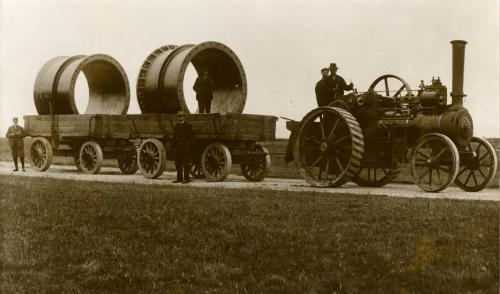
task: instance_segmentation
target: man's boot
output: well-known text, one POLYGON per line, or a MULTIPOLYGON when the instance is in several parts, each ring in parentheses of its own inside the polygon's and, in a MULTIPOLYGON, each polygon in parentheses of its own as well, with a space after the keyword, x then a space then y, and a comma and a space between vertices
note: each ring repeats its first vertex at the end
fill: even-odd
POLYGON ((25 170, 24 157, 23 157, 20 159, 22 167, 22 171, 25 172, 25 170))
POLYGON ((12 171, 18 171, 18 161, 16 157, 14 160, 15 169, 12 171))

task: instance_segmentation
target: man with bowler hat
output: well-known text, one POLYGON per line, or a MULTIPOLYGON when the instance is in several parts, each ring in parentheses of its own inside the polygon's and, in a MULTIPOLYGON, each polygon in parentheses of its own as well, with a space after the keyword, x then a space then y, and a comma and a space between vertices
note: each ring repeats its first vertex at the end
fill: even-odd
POLYGON ((336 64, 337 63, 331 63, 329 68, 330 70, 330 75, 327 80, 327 86, 330 97, 329 96, 330 100, 329 103, 330 103, 335 100, 339 97, 344 95, 344 91, 348 91, 353 89, 353 84, 352 82, 348 85, 342 77, 336 74, 338 68, 336 64))
POLYGON ((18 118, 14 116, 13 121, 13 125, 9 127, 6 136, 9 140, 10 146, 15 167, 14 171, 18 171, 18 158, 20 159, 22 167, 22 171, 25 171, 24 160, 24 141, 25 133, 22 127, 18 125, 18 118))
POLYGON ((191 153, 193 148, 194 142, 194 133, 190 124, 187 121, 186 123, 184 114, 180 113, 178 115, 179 122, 174 126, 174 133, 173 138, 175 157, 175 164, 177 172, 177 179, 172 182, 177 183, 181 182, 185 184, 190 182, 189 175, 189 166, 191 159, 191 153))
POLYGON ((201 75, 197 78, 193 87, 193 88, 196 93, 196 97, 198 104, 199 113, 210 113, 211 104, 213 97, 213 93, 215 90, 215 84, 211 77, 207 74, 209 73, 208 67, 203 67, 201 71, 201 75))

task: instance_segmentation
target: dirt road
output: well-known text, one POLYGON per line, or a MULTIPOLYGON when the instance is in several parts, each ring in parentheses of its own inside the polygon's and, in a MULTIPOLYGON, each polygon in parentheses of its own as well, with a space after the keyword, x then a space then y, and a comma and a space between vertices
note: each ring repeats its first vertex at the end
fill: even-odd
MULTIPOLYGON (((200 187, 217 187, 229 189, 263 189, 293 191, 315 191, 336 194, 383 195, 393 197, 413 197, 444 199, 487 200, 496 201, 500 201, 500 189, 486 189, 480 192, 472 193, 465 192, 455 187, 450 187, 444 191, 439 193, 426 193, 420 190, 415 185, 397 184, 391 184, 381 188, 365 188, 356 186, 355 184, 349 183, 340 188, 314 188, 308 185, 305 181, 298 179, 286 179, 268 178, 260 182, 255 183, 246 181, 242 176, 231 175, 223 182, 214 183, 203 180, 195 180, 188 184, 189 186, 200 187)), ((28 167, 26 172, 12 172, 12 163, 6 162, 0 162, 0 175, 13 175, 23 177, 39 177, 88 181, 123 183, 130 183, 150 185, 181 185, 172 183, 175 178, 175 173, 171 172, 166 172, 159 178, 154 180, 146 179, 138 172, 133 175, 122 175, 118 169, 114 168, 102 168, 100 173, 96 175, 88 175, 78 172, 75 167, 53 165, 45 172, 37 172, 28 167)))

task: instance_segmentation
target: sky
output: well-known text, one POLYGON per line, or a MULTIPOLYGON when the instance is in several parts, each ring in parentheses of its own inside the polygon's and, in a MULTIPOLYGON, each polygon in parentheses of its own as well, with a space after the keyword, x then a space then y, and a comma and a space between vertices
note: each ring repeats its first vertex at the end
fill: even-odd
MULTIPOLYGON (((240 58, 247 74, 248 92, 244 113, 283 116, 298 120, 315 107, 314 85, 320 78, 320 69, 334 62, 340 67, 338 74, 353 82, 358 91, 365 91, 378 76, 385 74, 395 74, 406 80, 416 90, 421 79, 429 83, 432 77, 439 77, 451 92, 451 40, 458 39, 466 40, 464 91, 467 95, 464 103, 473 117, 476 136, 499 137, 499 79, 499 0, 339 0, 307 1, 221 0, 215 1, 55 0, 32 1, 20 0, 0 0, 0 135, 5 134, 12 117, 37 114, 33 100, 34 79, 42 65, 55 56, 103 53, 113 56, 125 69, 131 86, 130 113, 140 113, 135 93, 135 86, 139 69, 148 54, 158 47, 169 44, 178 45, 208 41, 218 41, 230 47, 240 58)), ((288 137, 284 119, 277 121, 277 137, 288 137)), ((85 94, 79 94, 77 104, 86 104, 85 94)))

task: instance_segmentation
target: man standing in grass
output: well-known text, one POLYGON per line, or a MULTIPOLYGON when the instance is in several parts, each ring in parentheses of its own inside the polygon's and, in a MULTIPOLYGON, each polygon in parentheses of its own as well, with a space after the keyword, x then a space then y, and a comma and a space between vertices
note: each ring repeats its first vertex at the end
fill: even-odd
POLYGON ((185 184, 189 182, 189 165, 191 160, 191 156, 192 148, 194 144, 194 135, 192 127, 189 123, 185 121, 185 117, 183 113, 179 113, 178 117, 179 121, 174 128, 174 134, 173 138, 175 157, 175 164, 177 172, 177 179, 172 182, 177 183, 181 182, 185 184))
POLYGON ((10 145, 15 166, 15 169, 12 171, 18 171, 18 158, 20 159, 22 167, 22 171, 25 171, 24 160, 24 141, 25 133, 22 127, 18 125, 18 118, 14 116, 13 121, 13 126, 9 127, 6 136, 9 140, 10 145))

